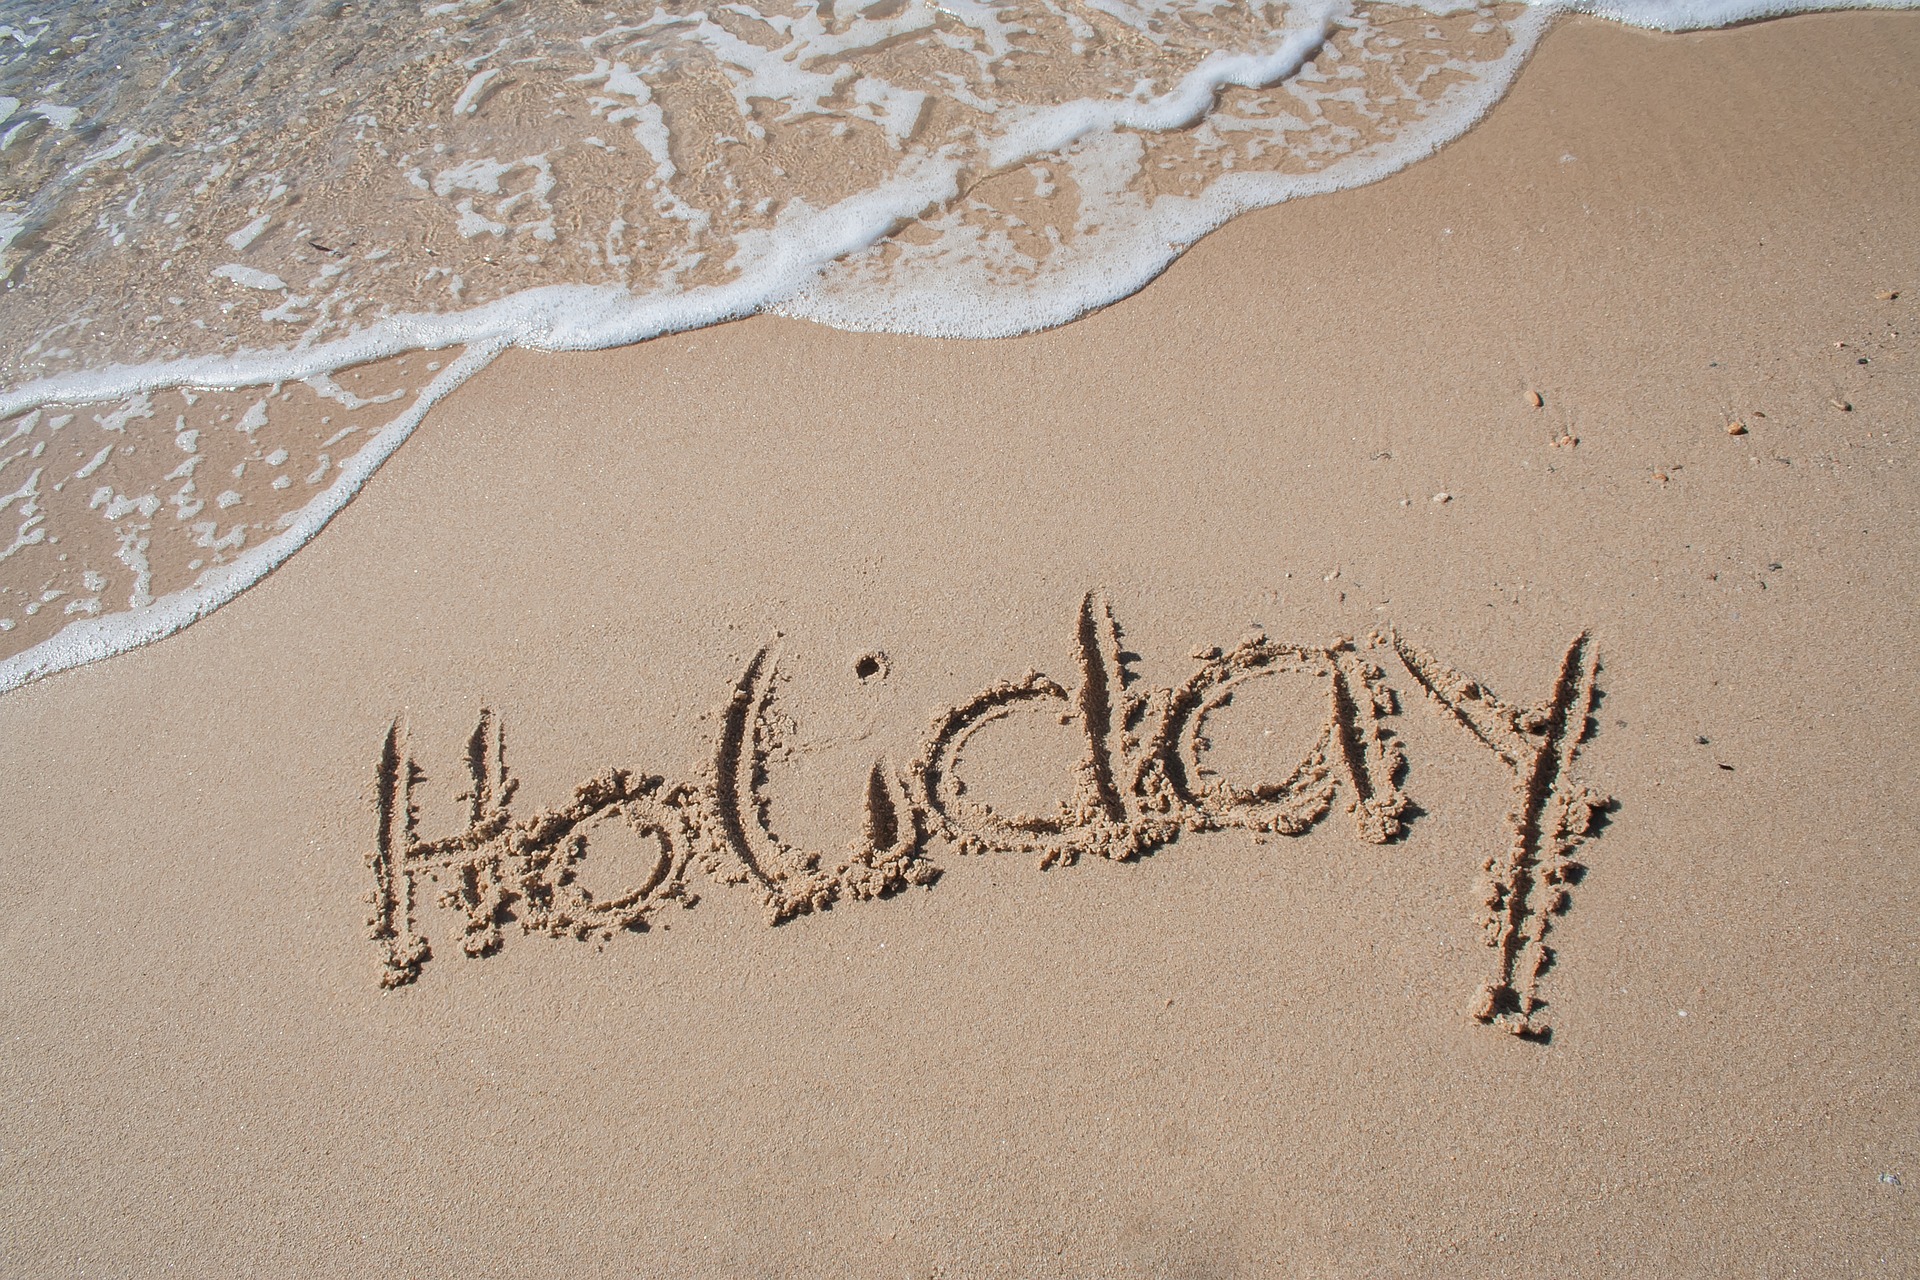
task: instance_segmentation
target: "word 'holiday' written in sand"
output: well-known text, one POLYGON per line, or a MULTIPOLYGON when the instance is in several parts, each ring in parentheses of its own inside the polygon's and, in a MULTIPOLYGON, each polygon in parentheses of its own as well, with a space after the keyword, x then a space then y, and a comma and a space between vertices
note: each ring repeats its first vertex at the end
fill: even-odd
POLYGON ((416 791, 426 780, 398 721, 390 727, 377 766, 372 935, 381 948, 385 986, 412 983, 432 954, 416 911, 423 878, 440 886, 439 902, 464 917, 464 951, 478 958, 501 948, 504 928, 581 939, 644 929, 655 909, 697 902, 687 878, 695 866, 719 883, 751 888, 773 924, 838 903, 875 900, 939 877, 927 849, 936 838, 960 854, 1026 852, 1044 867, 1072 864, 1085 854, 1125 862, 1193 833, 1233 828, 1283 835, 1303 834, 1339 807, 1364 841, 1383 845, 1401 836, 1411 806, 1399 788, 1405 753, 1382 722, 1400 708, 1375 651, 1405 672, 1431 703, 1495 754, 1512 778, 1507 848, 1485 859, 1484 927, 1491 972, 1472 1005, 1475 1018, 1525 1036, 1545 1034, 1538 984, 1552 957, 1545 938, 1581 868, 1570 856, 1608 801, 1571 776, 1577 750, 1590 728, 1598 661, 1585 634, 1568 645, 1543 703, 1517 707, 1394 633, 1313 648, 1251 636, 1230 650, 1200 649, 1193 674, 1175 688, 1144 688, 1131 672, 1106 598, 1090 593, 1075 618, 1076 682, 1069 687, 1037 671, 989 687, 938 714, 906 770, 876 761, 864 790, 864 834, 837 861, 787 843, 771 827, 766 765, 784 740, 776 656, 770 646, 753 655, 725 707, 715 756, 702 778, 686 783, 612 768, 580 784, 561 807, 516 819, 502 725, 484 709, 467 745, 467 826, 437 839, 421 836, 416 791), (961 754, 971 738, 1023 710, 1049 712, 1085 739, 1069 795, 1043 815, 1004 815, 968 796, 961 754), (1208 767, 1208 721, 1250 683, 1277 676, 1303 678, 1318 691, 1326 715, 1304 758, 1285 777, 1253 782, 1226 779, 1208 767), (622 893, 597 895, 578 882, 594 830, 621 821, 641 842, 652 868, 622 893))

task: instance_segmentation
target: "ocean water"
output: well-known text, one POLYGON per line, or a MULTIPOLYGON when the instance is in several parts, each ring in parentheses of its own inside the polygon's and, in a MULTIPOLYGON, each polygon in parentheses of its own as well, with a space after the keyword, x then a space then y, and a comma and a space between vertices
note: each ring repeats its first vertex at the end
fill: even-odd
POLYGON ((1920 0, 1632 0, 1618 4, 1388 4, 1349 0, 812 0, 596 5, 574 0, 269 0, 240 7, 190 0, 0 3, 0 690, 167 635, 233 598, 313 538, 441 398, 508 346, 560 350, 613 346, 767 310, 848 328, 985 339, 1059 324, 1139 289, 1193 241, 1240 212, 1377 180, 1431 154, 1490 110, 1553 20, 1570 10, 1672 31, 1828 7, 1909 7, 1920 0))

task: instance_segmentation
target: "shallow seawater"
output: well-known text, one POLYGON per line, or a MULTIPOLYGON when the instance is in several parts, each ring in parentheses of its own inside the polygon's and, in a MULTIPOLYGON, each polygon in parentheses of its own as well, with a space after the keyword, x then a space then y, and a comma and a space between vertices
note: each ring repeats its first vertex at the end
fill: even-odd
MULTIPOLYGON (((1558 6, 1188 0, 836 0, 590 5, 571 0, 273 0, 240 7, 195 0, 0 4, 0 690, 168 633, 235 595, 312 537, 439 398, 508 344, 559 350, 615 345, 769 309, 846 327, 982 338, 1055 325, 1134 291, 1194 240, 1240 211, 1374 180, 1417 160, 1467 129, 1503 94, 1558 6)), ((1613 14, 1651 26, 1707 26, 1789 7, 1644 3, 1613 14)))
POLYGON ((400 316, 460 313, 542 285, 610 286, 656 303, 751 282, 751 305, 808 292, 843 321, 964 334, 1016 330, 1062 318, 1061 291, 1083 309, 1111 291, 1116 273, 1149 273, 1165 259, 1166 243, 1139 244, 1151 222, 1190 238, 1198 225, 1174 207, 1251 179, 1349 178, 1501 90, 1540 20, 1522 4, 1446 12, 1338 0, 1220 3, 824 3, 589 8, 577 3, 272 3, 244 8, 181 1, 60 7, 10 21, 3 55, 7 343, 0 371, 11 385, 96 366, 321 344, 400 316))

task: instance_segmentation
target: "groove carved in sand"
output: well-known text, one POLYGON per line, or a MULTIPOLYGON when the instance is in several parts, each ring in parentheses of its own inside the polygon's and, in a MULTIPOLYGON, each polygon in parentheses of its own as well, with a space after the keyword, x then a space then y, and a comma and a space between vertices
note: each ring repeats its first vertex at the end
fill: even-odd
POLYGON ((1512 840, 1506 851, 1486 859, 1485 937, 1499 958, 1494 978, 1480 989, 1473 1016, 1523 1035, 1540 1033, 1538 982, 1554 957, 1545 940, 1553 918, 1568 905, 1570 887, 1585 871, 1570 855, 1612 800, 1571 777, 1575 754, 1589 732, 1599 666, 1590 638, 1584 633, 1572 640, 1561 660, 1551 695, 1542 703, 1520 708, 1502 701, 1490 690, 1395 635, 1390 641, 1413 678, 1434 701, 1498 756, 1513 777, 1514 803, 1506 818, 1512 840))
MULTIPOLYGON (((1104 595, 1089 593, 1074 618, 1076 681, 1071 688, 1037 671, 991 685, 936 715, 914 760, 903 772, 878 759, 863 786, 864 832, 835 860, 784 840, 773 824, 767 774, 792 725, 778 707, 782 676, 774 644, 754 653, 724 706, 713 760, 695 784, 610 768, 580 784, 562 806, 515 819, 504 725, 484 708, 467 745, 467 827, 443 838, 422 838, 415 792, 426 781, 398 720, 389 727, 376 769, 371 935, 381 946, 384 986, 413 982, 433 952, 418 920, 421 885, 438 884, 438 902, 463 918, 463 951, 478 958, 499 950, 510 922, 524 932, 582 939, 643 930, 665 905, 694 906, 688 875, 696 865, 712 882, 754 890, 771 925, 842 902, 878 899, 939 878, 926 850, 933 836, 961 855, 1023 851, 1048 868, 1090 855, 1125 862, 1169 845, 1185 834, 1235 828, 1289 836, 1306 833, 1339 807, 1365 842, 1384 845, 1403 835, 1411 804, 1400 787, 1406 753, 1385 722, 1400 710, 1384 669, 1349 639, 1315 648, 1250 636, 1230 650, 1197 649, 1195 671, 1176 688, 1144 688, 1130 668, 1119 625, 1104 595), (1035 709, 1054 714, 1082 743, 1069 794, 1043 814, 1004 814, 967 794, 963 757, 968 742, 989 725, 1035 709), (1303 757, 1281 777, 1238 782, 1210 768, 1207 723, 1250 684, 1280 675, 1308 681, 1325 713, 1303 757), (578 882, 596 828, 623 822, 640 843, 644 872, 622 891, 597 896, 578 882)), ((1370 636, 1436 704, 1492 751, 1515 780, 1508 851, 1487 860, 1485 938, 1495 958, 1473 1010, 1475 1018, 1527 1036, 1546 1034, 1538 985, 1553 956, 1544 939, 1581 868, 1568 856, 1609 801, 1571 777, 1575 755, 1588 730, 1599 663, 1585 634, 1566 650, 1547 702, 1516 708, 1394 633, 1370 636)))

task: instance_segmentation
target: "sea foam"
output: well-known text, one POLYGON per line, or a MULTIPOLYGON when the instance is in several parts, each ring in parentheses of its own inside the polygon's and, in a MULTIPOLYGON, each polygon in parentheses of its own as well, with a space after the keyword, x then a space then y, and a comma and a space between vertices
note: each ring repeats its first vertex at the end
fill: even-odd
POLYGON ((1660 30, 1689 30, 1820 8, 1909 7, 1917 0, 1724 0, 1395 6, 1340 0, 1223 4, 1213 0, 900 0, 587 8, 548 1, 332 6, 270 0, 239 13, 203 0, 12 6, 0 24, 0 277, 7 283, 0 408, 0 690, 151 641, 193 622, 255 583, 316 535, 437 403, 507 346, 554 351, 610 347, 769 310, 852 329, 984 338, 1056 326, 1141 288, 1191 243, 1239 212, 1372 182, 1419 160, 1467 130, 1500 98, 1551 21, 1570 10, 1660 30), (343 388, 344 371, 377 367, 411 381, 371 397, 343 388))

